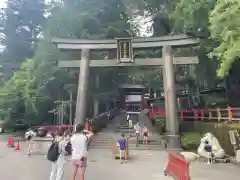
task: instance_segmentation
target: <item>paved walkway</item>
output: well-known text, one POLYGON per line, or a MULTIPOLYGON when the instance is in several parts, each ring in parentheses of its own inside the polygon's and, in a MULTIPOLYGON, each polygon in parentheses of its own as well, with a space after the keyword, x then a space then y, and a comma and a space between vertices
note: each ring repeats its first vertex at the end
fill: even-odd
MULTIPOLYGON (((86 180, 105 180, 109 179, 120 180, 124 179, 127 180, 131 180, 135 179, 142 180, 150 179, 154 180, 163 179, 170 179, 163 176, 162 171, 165 165, 163 160, 156 161, 156 156, 165 157, 161 155, 164 152, 154 152, 154 154, 150 154, 149 152, 145 151, 135 152, 137 151, 130 152, 132 155, 132 160, 127 163, 129 164, 120 164, 118 160, 113 160, 112 153, 108 150, 104 149, 98 150, 94 149, 89 152, 89 159, 88 168, 86 174, 86 180), (137 173, 130 173, 135 172, 137 173)), ((29 158, 24 150, 16 152, 12 149, 5 148, 5 144, 1 144, 0 159, 0 175, 1 179, 12 180, 48 180, 51 166, 50 162, 46 160, 44 155, 33 155, 29 158)), ((66 165, 66 170, 64 174, 64 180, 69 180, 70 170, 70 165, 68 162, 66 165)))
MULTIPOLYGON (((98 148, 90 150, 88 168, 86 174, 86 180, 124 180, 173 180, 173 178, 164 176, 163 171, 167 163, 167 152, 159 150, 157 151, 151 150, 138 150, 130 151, 131 160, 126 164, 120 164, 119 160, 113 160, 112 154, 110 149, 96 149, 98 148)), ((26 153, 27 145, 25 142, 21 142, 22 151, 15 151, 12 149, 7 148, 4 138, 0 136, 0 179, 5 180, 48 180, 51 168, 51 163, 45 159, 45 156, 42 150, 40 154, 36 154, 29 158, 26 153)), ((198 162, 192 162, 190 168, 191 180, 224 180, 228 179, 235 180, 239 180, 240 168, 231 164, 217 164, 207 165, 206 163, 198 162)), ((66 168, 63 180, 69 180, 71 166, 70 163, 66 163, 66 168)), ((47 143, 45 143, 40 145, 46 150, 47 143)))
MULTIPOLYGON (((167 162, 167 154, 163 151, 130 151, 132 158, 127 164, 120 164, 118 160, 113 160, 110 150, 99 149, 94 149, 89 152, 89 159, 88 168, 86 174, 86 180, 105 180, 109 179, 120 180, 124 179, 127 180, 135 180, 133 179, 142 180, 171 180, 171 177, 166 177, 162 174, 167 162)), ((12 149, 5 148, 7 147, 1 143, 0 158, 0 175, 1 179, 12 180, 48 180, 51 166, 50 162, 46 160, 44 155, 34 155, 28 158, 25 151, 14 152, 12 149)), ((209 165, 199 162, 194 162, 191 166, 191 180, 224 180, 228 179, 235 180, 239 180, 239 167, 229 164, 217 164, 209 165)), ((70 170, 70 166, 68 162, 66 165, 66 169, 63 180, 69 180, 70 170)))

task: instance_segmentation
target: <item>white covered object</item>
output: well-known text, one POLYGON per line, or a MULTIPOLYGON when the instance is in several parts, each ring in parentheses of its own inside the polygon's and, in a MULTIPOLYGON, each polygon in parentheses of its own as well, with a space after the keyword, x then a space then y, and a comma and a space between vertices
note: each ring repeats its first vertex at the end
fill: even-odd
POLYGON ((210 154, 206 152, 204 148, 205 146, 205 142, 207 141, 210 143, 208 144, 212 146, 212 152, 215 158, 224 158, 225 154, 224 148, 223 150, 219 142, 216 137, 212 134, 210 133, 206 133, 203 137, 200 142, 200 144, 198 148, 198 154, 201 156, 208 158, 210 158, 209 155, 210 154))

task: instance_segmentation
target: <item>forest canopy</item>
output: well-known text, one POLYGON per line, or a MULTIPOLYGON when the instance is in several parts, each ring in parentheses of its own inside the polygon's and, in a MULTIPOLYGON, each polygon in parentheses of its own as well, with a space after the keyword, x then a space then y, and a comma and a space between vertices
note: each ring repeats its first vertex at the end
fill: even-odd
MULTIPOLYGON (((67 94, 64 105, 60 107, 65 117, 69 115, 68 103, 76 104, 69 101, 69 93, 73 93, 73 100, 76 99, 77 70, 70 70, 60 69, 57 65, 58 59, 72 58, 80 55, 61 52, 50 41, 51 37, 93 39, 102 39, 128 36, 125 32, 129 32, 135 37, 146 35, 157 36, 184 33, 200 37, 201 41, 199 47, 180 50, 178 49, 175 53, 187 56, 193 52, 199 57, 200 63, 194 69, 193 74, 185 72, 186 68, 177 70, 180 87, 190 82, 198 84, 200 88, 214 87, 219 83, 219 79, 227 76, 232 64, 239 59, 240 43, 239 39, 240 27, 239 15, 240 1, 236 0, 229 1, 215 0, 173 0, 169 1, 149 0, 65 0, 46 2, 42 0, 8 0, 6 8, 2 9, 0 13, 0 28, 1 34, 0 39, 4 49, 0 56, 1 70, 3 74, 0 90, 0 118, 13 121, 20 117, 39 123, 43 121, 50 121, 60 108, 58 104, 61 94, 67 94)), ((143 83, 150 88, 162 88, 162 69, 157 67, 147 69, 135 68, 131 69, 113 68, 105 69, 95 68, 91 70, 89 103, 89 110, 94 98, 105 99, 109 97, 108 92, 116 92, 116 84, 126 82, 143 83), (100 78, 100 86, 96 89, 94 79, 97 74, 100 78)), ((138 53, 143 57, 155 57, 161 55, 160 50, 149 50, 138 53)), ((95 53, 94 58, 104 57, 104 53, 95 53)))

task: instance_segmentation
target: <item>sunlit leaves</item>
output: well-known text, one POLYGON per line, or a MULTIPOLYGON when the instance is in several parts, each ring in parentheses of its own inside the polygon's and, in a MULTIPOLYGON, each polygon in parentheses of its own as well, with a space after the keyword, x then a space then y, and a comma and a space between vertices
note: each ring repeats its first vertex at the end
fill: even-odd
POLYGON ((239 17, 240 11, 240 2, 237 0, 228 1, 224 1, 218 0, 218 1, 213 11, 211 12, 210 19, 211 26, 210 27, 212 38, 218 41, 219 43, 218 47, 215 48, 214 55, 218 57, 219 58, 221 62, 219 71, 218 72, 218 76, 223 77, 228 74, 229 69, 230 69, 232 64, 234 61, 239 59, 240 53, 240 15, 239 17))

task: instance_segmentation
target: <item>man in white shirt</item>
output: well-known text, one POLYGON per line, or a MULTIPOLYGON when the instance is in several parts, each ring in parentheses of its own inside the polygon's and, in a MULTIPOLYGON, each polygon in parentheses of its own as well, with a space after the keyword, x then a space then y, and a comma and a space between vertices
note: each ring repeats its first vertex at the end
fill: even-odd
POLYGON ((127 113, 126 120, 128 121, 130 117, 129 113, 128 115, 127 113))
POLYGON ((76 129, 75 134, 71 137, 72 151, 72 157, 73 173, 71 179, 71 180, 75 180, 75 178, 78 174, 78 179, 80 180, 84 180, 84 175, 87 165, 87 148, 88 140, 93 134, 92 132, 85 130, 83 125, 80 124, 76 126, 76 129))
POLYGON ((36 132, 34 132, 30 127, 25 134, 25 138, 28 142, 28 156, 32 155, 31 154, 32 148, 34 144, 34 139, 37 135, 36 132))
POLYGON ((139 138, 141 131, 141 129, 140 122, 137 122, 134 126, 134 128, 136 136, 136 148, 138 146, 139 142, 139 138))
POLYGON ((133 122, 131 118, 128 120, 129 129, 132 129, 133 127, 133 122))

